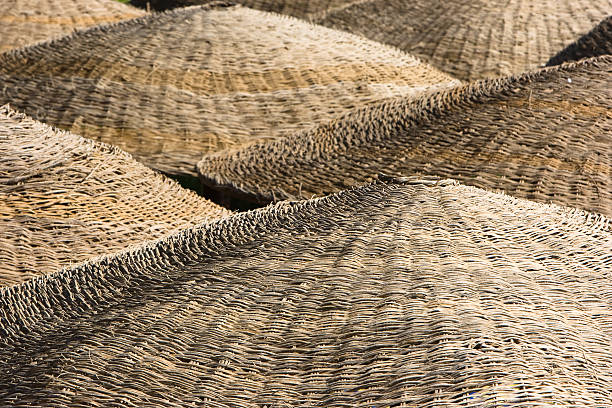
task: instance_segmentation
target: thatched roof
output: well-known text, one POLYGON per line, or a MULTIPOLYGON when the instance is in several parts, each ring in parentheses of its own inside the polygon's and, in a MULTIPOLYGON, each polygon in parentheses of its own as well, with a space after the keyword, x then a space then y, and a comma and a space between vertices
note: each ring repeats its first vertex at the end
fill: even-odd
MULTIPOLYGON (((313 20, 325 14, 333 11, 337 11, 355 4, 358 1, 352 0, 232 0, 233 3, 238 3, 251 8, 260 10, 288 15, 308 20, 313 20)), ((131 0, 130 4, 143 8, 149 7, 155 10, 167 10, 180 7, 208 4, 216 0, 131 0)))
POLYGON ((144 241, 165 236, 176 230, 229 214, 226 210, 182 188, 176 183, 134 161, 130 155, 110 146, 94 142, 70 133, 56 130, 10 110, 5 106, 0 109, 0 249, 0 286, 17 283, 37 275, 50 273, 69 265, 96 256, 114 252, 144 241))
POLYGON ((138 17, 146 14, 141 10, 114 0, 1 0, 0 5, 0 52, 21 47, 41 41, 71 33, 75 29, 138 17))
POLYGON ((263 139, 275 139, 332 118, 355 107, 370 104, 392 96, 417 94, 459 83, 446 75, 397 50, 348 34, 317 26, 292 18, 220 3, 205 6, 181 9, 81 32, 60 40, 20 50, 0 57, 0 98, 40 120, 122 148, 149 166, 173 174, 196 174, 195 166, 202 154, 263 139))
POLYGON ((585 58, 612 54, 612 16, 609 16, 589 32, 575 42, 571 44, 548 61, 547 65, 550 66, 558 65, 564 62, 575 61, 585 58))
POLYGON ((167 239, 0 291, 0 401, 1 405, 71 407, 78 406, 253 407, 300 406, 352 407, 390 406, 447 407, 482 406, 612 406, 612 330, 610 271, 612 247, 610 219, 490 193, 448 181, 424 182, 409 180, 389 180, 315 201, 281 204, 184 231, 167 239))
MULTIPOLYGON (((549 58, 587 32, 612 11, 612 0, 541 0, 535 1, 513 0, 373 0, 369 1, 355 1, 352 6, 328 13, 314 21, 323 25, 363 35, 370 39, 392 45, 417 56, 459 79, 468 80, 519 73, 542 66, 549 58)), ((278 0, 268 0, 274 4, 278 0)))
MULTIPOLYGON (((543 66, 549 58, 586 33, 612 10, 612 0, 542 0, 526 2, 522 0, 425 0, 371 0, 367 1, 343 0, 234 0, 236 2, 251 8, 281 13, 301 18, 326 26, 358 34, 375 41, 391 45, 421 58, 441 70, 459 79, 470 80, 516 74, 543 66)), ((154 7, 161 9, 207 3, 212 0, 132 0, 132 4, 143 7, 148 2, 154 7)))
POLYGON ((478 82, 414 100, 398 99, 357 110, 338 119, 277 142, 260 143, 237 150, 205 156, 198 166, 203 183, 230 195, 264 202, 276 199, 305 198, 337 191, 366 182, 378 173, 397 175, 430 175, 455 178, 465 183, 488 189, 501 189, 518 197, 579 207, 611 216, 612 210, 612 57, 606 56, 508 78, 478 82))

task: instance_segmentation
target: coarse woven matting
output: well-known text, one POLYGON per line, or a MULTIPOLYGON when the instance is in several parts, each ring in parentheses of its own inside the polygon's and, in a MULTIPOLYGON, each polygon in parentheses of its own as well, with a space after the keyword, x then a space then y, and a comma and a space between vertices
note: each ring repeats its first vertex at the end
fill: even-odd
POLYGON ((612 236, 609 219, 583 212, 519 200, 450 181, 389 180, 313 201, 279 204, 184 231, 165 240, 0 291, 0 404, 9 406, 82 407, 116 406, 213 407, 475 407, 612 406, 612 284, 612 236))
POLYGON ((276 142, 260 143, 232 151, 205 156, 198 165, 202 182, 229 195, 263 202, 281 199, 308 198, 333 192, 366 182, 379 173, 402 176, 425 175, 455 178, 464 183, 491 190, 500 189, 518 197, 576 207, 612 216, 612 56, 603 56, 507 78, 486 80, 408 101, 401 98, 354 111, 338 119, 276 142))
POLYGON ((170 174, 197 176, 195 168, 203 154, 241 145, 257 140, 280 138, 337 116, 351 109, 398 95, 413 96, 460 83, 445 74, 398 50, 352 35, 317 26, 297 19, 217 2, 211 5, 180 9, 80 32, 60 40, 22 49, 0 57, 0 98, 37 119, 91 138, 118 146, 149 166, 170 174))
POLYGON ((588 33, 550 59, 547 65, 550 66, 558 65, 565 62, 576 61, 581 59, 603 55, 608 55, 612 54, 612 15, 605 19, 588 33))
POLYGON ((119 2, 115 0, 1 0, 0 5, 0 52, 21 47, 71 33, 75 29, 102 24, 138 17, 144 15, 144 11, 119 2))
POLYGON ((47 274, 95 256, 112 253, 143 242, 168 235, 178 230, 216 218, 229 215, 229 211, 182 188, 176 183, 136 162, 130 155, 114 147, 95 142, 67 132, 56 130, 13 111, 5 106, 0 108, 0 249, 0 286, 15 284, 42 274, 47 274))
POLYGON ((324 15, 314 21, 323 25, 359 34, 376 41, 392 45, 417 56, 455 77, 464 80, 470 80, 516 74, 543 66, 551 57, 587 32, 612 11, 612 0, 411 0, 373 0, 369 1, 356 1, 354 5, 324 15))
MULTIPOLYGON (((324 14, 343 9, 364 1, 362 0, 232 0, 233 3, 241 4, 250 8, 288 15, 312 21, 323 16, 324 14)), ((143 8, 149 7, 155 10, 167 10, 182 7, 207 4, 215 0, 131 0, 130 4, 143 8)))

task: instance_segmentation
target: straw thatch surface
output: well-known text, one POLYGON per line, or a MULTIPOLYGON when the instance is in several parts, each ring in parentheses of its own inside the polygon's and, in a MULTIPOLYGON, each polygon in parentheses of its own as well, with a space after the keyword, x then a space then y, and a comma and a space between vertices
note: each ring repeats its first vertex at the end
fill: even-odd
POLYGON ((604 55, 612 54, 612 15, 605 19, 588 33, 550 59, 547 65, 550 66, 558 65, 565 62, 581 60, 580 59, 604 55))
POLYGON ((413 407, 550 406, 595 407, 612 406, 612 326, 610 273, 612 269, 610 221, 605 218, 512 198, 444 181, 438 184, 399 180, 375 184, 320 200, 290 203, 238 215, 183 232, 163 241, 0 291, 0 401, 1 405, 71 407, 83 406, 246 407, 365 407, 408 406, 413 407))
POLYGON ((123 249, 128 246, 164 236, 176 230, 229 214, 226 210, 202 198, 136 162, 127 154, 114 147, 94 142, 63 131, 59 131, 11 111, 5 106, 0 109, 0 249, 0 286, 17 283, 37 275, 53 272, 72 263, 123 249))
POLYGON ((71 33, 75 29, 138 17, 145 14, 142 10, 120 3, 115 0, 0 0, 0 52, 20 47, 63 35, 71 33))
POLYGON ((217 5, 181 9, 81 32, 61 40, 28 48, 0 57, 0 97, 40 120, 122 148, 151 167, 170 173, 196 175, 195 166, 203 154, 265 138, 274 139, 332 118, 351 109, 397 95, 409 96, 459 83, 446 75, 397 50, 348 34, 313 25, 296 19, 235 6, 217 5))
POLYGON ((459 79, 468 80, 519 73, 542 66, 552 56, 587 32, 612 11, 612 0, 411 0, 374 0, 356 2, 353 6, 329 13, 314 21, 320 24, 363 35, 370 39, 392 45, 417 56, 459 79))
POLYGON ((207 185, 247 199, 265 201, 325 194, 367 181, 378 173, 397 175, 422 174, 456 178, 468 184, 489 189, 501 189, 518 197, 579 207, 612 216, 612 57, 607 56, 547 69, 517 77, 479 82, 410 101, 400 99, 357 110, 336 120, 277 142, 261 143, 232 151, 205 156, 198 166, 202 181, 207 185))
MULTIPOLYGON (((241 4, 250 8, 279 13, 309 20, 313 20, 324 15, 326 13, 340 10, 363 1, 364 0, 232 0, 232 2, 241 4)), ((148 6, 152 9, 157 10, 166 10, 175 8, 207 4, 215 0, 131 0, 130 3, 135 6, 144 8, 148 6)))

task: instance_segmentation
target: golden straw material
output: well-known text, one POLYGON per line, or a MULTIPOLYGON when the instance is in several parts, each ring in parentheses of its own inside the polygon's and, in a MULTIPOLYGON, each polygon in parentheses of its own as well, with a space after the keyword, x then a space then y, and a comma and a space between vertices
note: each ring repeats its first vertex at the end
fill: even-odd
POLYGON ((356 110, 338 119, 277 142, 260 143, 237 150, 205 156, 198 166, 203 184, 223 191, 229 196, 264 202, 274 200, 327 194, 366 182, 378 173, 394 175, 427 175, 456 178, 464 183, 487 189, 500 189, 518 197, 581 208, 611 216, 612 209, 612 57, 606 56, 507 78, 483 81, 412 100, 399 99, 356 110))
POLYGON ((280 204, 183 231, 167 239, 0 290, 0 405, 7 406, 97 407, 102 406, 177 407, 538 407, 612 407, 612 304, 612 236, 609 218, 521 200, 448 181, 389 180, 314 201, 280 204))
POLYGON ((552 56, 584 34, 610 13, 612 9, 612 0, 405 0, 374 0, 370 1, 355 1, 353 5, 325 15, 313 21, 320 24, 362 35, 373 40, 392 45, 417 56, 459 79, 470 80, 515 74, 542 66, 552 56))
POLYGON ((149 166, 173 174, 196 175, 195 167, 202 154, 265 139, 275 139, 330 119, 355 107, 364 106, 396 95, 415 96, 428 91, 458 84, 456 80, 397 50, 350 34, 342 33, 292 18, 220 3, 176 10, 80 32, 60 40, 20 50, 0 58, 0 97, 37 119, 122 148, 149 166))
POLYGON ((144 11, 119 2, 115 0, 0 0, 0 52, 21 47, 52 38, 68 34, 76 29, 138 17, 144 15, 144 11))
POLYGON ((550 66, 558 65, 565 62, 573 61, 596 56, 612 54, 612 15, 605 19, 588 33, 550 59, 547 65, 550 66))
MULTIPOLYGON (((364 0, 233 0, 232 2, 241 4, 250 8, 283 14, 309 20, 313 20, 319 16, 334 11, 338 11, 342 9, 358 3, 364 0)), ((181 7, 208 4, 214 0, 131 0, 130 4, 143 8, 149 7, 155 10, 166 10, 181 7)))
POLYGON ((0 286, 18 283, 37 275, 54 272, 63 267, 96 256, 115 252, 135 244, 165 236, 177 230, 227 215, 228 211, 182 188, 176 183, 134 161, 131 156, 114 147, 94 142, 64 131, 59 131, 10 110, 5 105, 0 111, 0 286))

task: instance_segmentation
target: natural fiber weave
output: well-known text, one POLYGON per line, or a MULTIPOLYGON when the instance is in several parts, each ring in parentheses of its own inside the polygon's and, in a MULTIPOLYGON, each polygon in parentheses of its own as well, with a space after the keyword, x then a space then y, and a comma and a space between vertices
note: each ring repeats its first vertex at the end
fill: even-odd
POLYGON ((458 82, 412 57, 391 48, 348 34, 317 26, 295 19, 222 3, 207 6, 181 9, 77 33, 71 37, 25 49, 0 57, 0 97, 40 120, 122 148, 151 167, 173 174, 196 174, 195 167, 202 154, 263 139, 275 139, 332 118, 353 108, 370 104, 395 95, 417 95, 429 90, 450 86, 458 82))
POLYGON ((609 16, 588 33, 550 59, 547 65, 552 66, 571 61, 577 61, 581 59, 603 55, 608 55, 612 54, 612 16, 609 16))
POLYGON ((54 272, 63 267, 96 256, 111 253, 144 241, 165 236, 176 230, 229 214, 226 210, 202 198, 136 162, 127 154, 114 147, 94 142, 63 131, 58 131, 24 116, 11 111, 5 105, 0 111, 0 286, 17 283, 37 275, 54 272))
POLYGON ((612 237, 609 219, 494 194, 450 182, 424 183, 408 180, 379 183, 319 200, 282 204, 191 229, 165 240, 0 291, 0 404, 6 406, 90 407, 109 406, 170 407, 471 407, 612 407, 612 285, 612 237))
MULTIPOLYGON (((283 14, 309 20, 313 20, 325 14, 333 11, 337 11, 355 4, 363 0, 259 0, 232 0, 232 2, 241 4, 250 8, 283 14)), ((215 0, 131 0, 130 3, 135 6, 143 8, 149 7, 155 10, 167 10, 175 8, 207 4, 215 0)))
MULTIPOLYGON (((354 5, 326 15, 313 21, 323 25, 363 35, 373 40, 392 45, 417 56, 459 79, 469 80, 513 74, 540 67, 552 56, 584 34, 612 11, 612 0, 405 0, 372 0, 368 1, 356 1, 354 5)), ((279 0, 268 0, 274 4, 279 0)))
POLYGON ((482 81, 409 101, 400 99, 357 110, 338 119, 280 141, 256 144, 242 149, 205 156, 198 166, 202 181, 208 186, 254 201, 266 201, 326 194, 368 181, 378 173, 397 175, 429 175, 455 178, 467 184, 489 189, 501 189, 518 197, 578 207, 611 216, 612 210, 612 57, 606 56, 504 79, 482 81))
POLYGON ((0 5, 0 52, 21 47, 41 41, 71 33, 75 29, 138 17, 145 14, 142 10, 120 3, 115 0, 1 0, 0 5))

